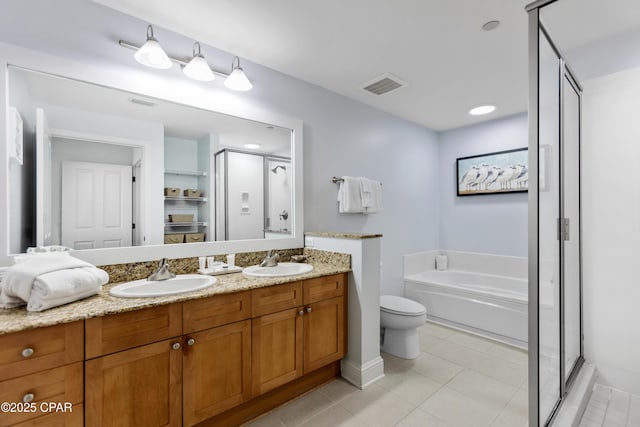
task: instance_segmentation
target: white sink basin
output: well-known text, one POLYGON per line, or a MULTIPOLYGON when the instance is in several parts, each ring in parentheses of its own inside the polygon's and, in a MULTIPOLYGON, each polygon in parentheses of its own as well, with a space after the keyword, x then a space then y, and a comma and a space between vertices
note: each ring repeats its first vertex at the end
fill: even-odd
POLYGON ((243 274, 253 277, 280 277, 297 275, 307 273, 313 270, 313 266, 309 264, 285 262, 283 262, 273 267, 261 267, 258 265, 251 266, 244 269, 243 274))
POLYGON ((184 275, 177 275, 175 278, 161 281, 150 281, 143 279, 129 282, 113 287, 109 292, 111 296, 127 298, 152 297, 165 296, 194 291, 206 288, 216 283, 217 279, 215 277, 193 274, 186 274, 184 275))

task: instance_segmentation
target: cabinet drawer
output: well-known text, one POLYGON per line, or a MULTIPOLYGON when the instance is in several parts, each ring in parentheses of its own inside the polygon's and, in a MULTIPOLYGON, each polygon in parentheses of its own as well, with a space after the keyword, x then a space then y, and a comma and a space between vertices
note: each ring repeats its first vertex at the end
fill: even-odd
POLYGON ((302 305, 302 282, 295 282, 290 284, 278 285, 252 290, 252 317, 257 317, 266 314, 272 313, 302 305))
POLYGON ((177 303, 113 315, 87 319, 85 331, 86 337, 86 358, 89 359, 103 355, 182 335, 182 305, 177 303))
POLYGON ((329 276, 306 280, 303 283, 304 297, 304 304, 310 304, 319 301, 341 296, 344 295, 345 274, 337 274, 329 276))
POLYGON ((216 295, 210 298, 187 301, 183 303, 183 325, 184 333, 190 333, 247 319, 251 317, 251 291, 237 293, 216 295))
POLYGON ((33 329, 0 336, 0 381, 18 376, 56 367, 82 360, 83 356, 84 337, 83 333, 84 329, 83 320, 44 328, 33 329))
POLYGON ((0 402, 22 403, 25 396, 29 394, 33 395, 31 402, 34 406, 35 411, 21 412, 0 412, 0 425, 11 425, 20 423, 50 414, 58 409, 62 415, 70 415, 73 411, 72 405, 81 403, 83 399, 83 362, 77 362, 72 364, 0 382, 0 402), (50 410, 48 405, 53 402, 63 404, 50 410), (45 402, 47 406, 41 407, 45 402))
POLYGON ((45 415, 16 424, 11 425, 14 427, 78 427, 84 427, 84 419, 83 404, 79 403, 72 406, 71 410, 66 410, 66 412, 51 412, 45 415))

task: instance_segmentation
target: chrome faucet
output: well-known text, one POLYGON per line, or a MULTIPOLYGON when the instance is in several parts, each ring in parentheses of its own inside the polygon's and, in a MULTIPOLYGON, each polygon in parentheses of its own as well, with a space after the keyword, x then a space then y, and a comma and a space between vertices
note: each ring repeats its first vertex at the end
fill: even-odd
POLYGON ((261 261, 260 267, 274 267, 278 265, 278 261, 279 257, 278 253, 273 253, 272 255, 272 250, 269 250, 267 254, 267 255, 262 262, 261 261))
POLYGON ((158 266, 155 272, 150 275, 147 279, 149 281, 159 281, 171 279, 176 277, 176 274, 169 270, 168 262, 167 258, 162 258, 159 262, 158 266))

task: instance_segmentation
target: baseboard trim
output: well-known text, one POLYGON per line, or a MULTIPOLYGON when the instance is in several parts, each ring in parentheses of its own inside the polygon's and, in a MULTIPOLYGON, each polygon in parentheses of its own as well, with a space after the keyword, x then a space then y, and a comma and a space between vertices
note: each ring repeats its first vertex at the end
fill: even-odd
POLYGON ((341 369, 342 377, 350 383, 359 388, 363 389, 379 380, 380 378, 384 377, 384 361, 379 355, 376 358, 362 365, 354 363, 350 360, 344 359, 341 362, 341 369))

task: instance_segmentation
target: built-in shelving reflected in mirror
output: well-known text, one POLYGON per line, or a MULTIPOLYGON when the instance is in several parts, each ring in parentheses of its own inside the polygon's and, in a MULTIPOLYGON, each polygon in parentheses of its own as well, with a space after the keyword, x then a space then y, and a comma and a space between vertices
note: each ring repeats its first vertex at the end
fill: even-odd
POLYGON ((262 123, 96 85, 15 67, 9 67, 9 107, 19 115, 23 123, 24 159, 22 164, 13 163, 10 169, 10 229, 18 231, 10 235, 10 253, 19 253, 34 245, 62 245, 77 249, 92 249, 245 239, 258 239, 292 236, 289 214, 295 205, 291 186, 292 130, 267 123, 262 123), (216 153, 233 153, 256 162, 255 170, 242 161, 227 165, 225 170, 216 170, 216 153), (249 233, 232 233, 216 224, 241 223, 249 219, 253 225, 249 233), (231 175, 245 181, 229 188, 231 175))

